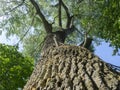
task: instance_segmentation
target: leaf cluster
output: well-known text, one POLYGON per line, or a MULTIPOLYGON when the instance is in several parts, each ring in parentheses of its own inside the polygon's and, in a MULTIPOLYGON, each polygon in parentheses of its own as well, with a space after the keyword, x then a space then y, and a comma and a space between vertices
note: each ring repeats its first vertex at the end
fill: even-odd
MULTIPOLYGON (((66 43, 79 45, 84 39, 84 34, 88 32, 89 32, 87 36, 93 38, 93 39, 96 43, 100 42, 100 39, 104 39, 105 41, 109 42, 111 46, 115 48, 115 53, 117 52, 120 47, 120 4, 120 0, 67 0, 63 1, 67 7, 69 14, 74 16, 73 23, 77 30, 75 30, 72 34, 67 37, 66 42, 66 43)), ((20 37, 20 41, 22 41, 24 46, 25 51, 23 52, 28 53, 31 55, 33 51, 36 51, 35 48, 39 46, 46 34, 44 30, 43 22, 42 21, 40 17, 38 16, 34 6, 31 4, 29 0, 25 0, 23 4, 12 11, 11 11, 14 7, 19 5, 23 1, 16 0, 16 2, 12 2, 11 0, 8 0, 12 3, 7 3, 7 1, 3 0, 7 7, 1 6, 2 9, 0 11, 3 15, 5 19, 0 20, 0 26, 3 29, 7 30, 7 36, 9 36, 13 34, 15 34, 20 37), (3 12, 5 12, 10 12, 7 14, 3 12)), ((45 17, 48 22, 53 25, 53 31, 56 31, 60 29, 58 22, 59 20, 58 15, 59 17, 58 8, 58 4, 59 0, 38 0, 34 2, 37 2, 39 6, 41 11, 45 17)), ((63 27, 67 26, 66 25, 66 15, 65 11, 62 7, 61 10, 62 16, 61 16, 63 27)), ((38 51, 40 50, 40 46, 37 50, 38 51)))
POLYGON ((2 44, 0 44, 0 90, 17 90, 19 88, 23 88, 24 84, 26 83, 26 81, 32 72, 33 68, 33 60, 31 58, 23 56, 20 52, 19 52, 16 50, 18 49, 13 46, 6 45, 2 44))

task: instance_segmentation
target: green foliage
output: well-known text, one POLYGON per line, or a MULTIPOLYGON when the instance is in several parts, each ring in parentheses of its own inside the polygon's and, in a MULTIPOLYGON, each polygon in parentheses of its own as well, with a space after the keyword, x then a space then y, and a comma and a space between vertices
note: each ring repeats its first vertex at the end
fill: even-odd
MULTIPOLYGON (((76 45, 80 44, 83 40, 84 38, 84 34, 89 31, 90 31, 88 35, 88 36, 93 38, 94 41, 101 42, 98 40, 103 39, 111 44, 111 46, 115 48, 115 53, 117 52, 120 47, 120 4, 120 0, 63 0, 66 5, 68 8, 71 15, 74 15, 74 25, 78 30, 79 31, 75 31, 73 34, 69 35, 67 39, 66 38, 66 43, 72 44, 76 44, 76 45)), ((7 30, 7 36, 9 36, 13 34, 15 34, 21 38, 23 38, 22 43, 23 41, 24 49, 24 53, 26 54, 33 55, 34 52, 36 48, 37 46, 37 52, 34 53, 38 53, 40 49, 40 47, 38 47, 43 40, 46 34, 45 34, 43 25, 40 18, 36 13, 35 9, 29 0, 25 0, 25 2, 21 5, 19 7, 20 2, 21 4, 23 0, 17 0, 15 1, 9 0, 10 4, 9 2, 8 4, 6 0, 2 0, 0 3, 2 3, 0 7, 1 18, 2 17, 4 17, 4 19, 0 19, 0 26, 2 29, 3 30, 7 30), (18 7, 13 10, 14 6, 18 6, 18 7)), ((49 22, 50 23, 54 23, 52 24, 53 28, 53 31, 57 31, 59 27, 58 24, 58 6, 54 6, 58 4, 58 0, 38 0, 35 2, 39 3, 41 11, 45 16, 45 17, 49 22)), ((66 14, 64 9, 62 7, 62 18, 63 28, 65 28, 66 22, 66 14)))
POLYGON ((85 0, 81 3, 74 6, 78 8, 74 8, 75 10, 74 14, 78 14, 79 15, 75 17, 78 19, 79 17, 81 27, 83 28, 83 32, 87 32, 90 31, 89 34, 90 37, 93 37, 94 41, 97 38, 102 39, 106 40, 105 41, 110 43, 110 46, 114 47, 114 51, 113 54, 116 54, 120 48, 120 9, 119 11, 120 7, 120 0, 85 0))
POLYGON ((43 44, 45 35, 47 35, 44 33, 46 32, 42 30, 39 32, 38 30, 38 33, 36 29, 36 34, 33 34, 29 36, 24 39, 24 43, 23 43, 25 50, 23 52, 25 55, 30 56, 30 57, 35 59, 35 61, 39 60, 40 58, 40 51, 43 44))
POLYGON ((32 72, 33 68, 33 61, 32 59, 28 57, 24 57, 21 53, 16 50, 18 49, 13 46, 6 45, 2 44, 0 44, 0 90, 17 90, 19 88, 23 88, 24 84, 25 86, 26 81, 32 72))
POLYGON ((100 30, 99 28, 100 33, 99 33, 101 38, 105 39, 106 41, 110 42, 111 46, 114 46, 115 48, 115 53, 117 52, 120 47, 120 9, 119 11, 120 7, 120 0, 109 0, 105 2, 104 1, 104 5, 102 11, 102 15, 99 20, 99 23, 100 27, 99 25, 100 30), (102 26, 101 24, 102 22, 102 26))

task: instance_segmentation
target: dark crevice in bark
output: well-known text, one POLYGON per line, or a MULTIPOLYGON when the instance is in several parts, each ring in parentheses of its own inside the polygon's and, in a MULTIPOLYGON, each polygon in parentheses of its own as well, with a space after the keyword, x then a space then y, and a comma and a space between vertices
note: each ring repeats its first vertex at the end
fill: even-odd
POLYGON ((104 63, 101 62, 99 63, 98 64, 100 71, 99 75, 102 80, 102 82, 105 84, 103 85, 107 87, 106 88, 110 90, 110 88, 104 78, 105 71, 104 70, 105 66, 104 63), (104 73, 104 74, 103 75, 103 73, 104 73))
POLYGON ((39 86, 37 89, 38 90, 40 90, 39 86))
MULTIPOLYGON (((78 65, 77 60, 75 57, 74 61, 75 59, 75 63, 74 63, 76 67, 75 69, 75 73, 78 74, 78 69, 79 71, 78 67, 77 63, 78 65)), ((76 51, 75 50, 75 52, 76 52, 76 51)), ((73 53, 73 55, 74 55, 74 54, 73 53)), ((76 54, 75 53, 75 55, 76 55, 76 54)))
POLYGON ((95 68, 93 65, 93 63, 91 63, 92 71, 90 76, 94 76, 93 75, 95 68))
POLYGON ((101 72, 100 77, 102 79, 102 83, 104 83, 104 85, 106 88, 106 89, 110 90, 110 88, 104 78, 104 76, 101 72))
POLYGON ((61 87, 62 83, 63 82, 58 81, 60 82, 57 82, 57 87, 61 87))
POLYGON ((119 83, 116 90, 120 90, 120 81, 117 83, 119 83))
POLYGON ((87 68, 85 64, 84 71, 86 75, 87 75, 90 80, 92 84, 93 89, 95 90, 99 90, 99 89, 95 81, 94 80, 89 74, 86 68, 87 68))
POLYGON ((83 81, 84 80, 81 81, 84 88, 84 90, 88 90, 86 84, 85 85, 85 80, 83 81))

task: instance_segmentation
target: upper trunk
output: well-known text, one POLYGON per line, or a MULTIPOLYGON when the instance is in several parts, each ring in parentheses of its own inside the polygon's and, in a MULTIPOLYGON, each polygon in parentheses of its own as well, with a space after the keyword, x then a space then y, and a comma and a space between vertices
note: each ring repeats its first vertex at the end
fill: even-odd
POLYGON ((47 35, 44 40, 43 46, 41 52, 44 53, 49 47, 53 46, 57 46, 63 43, 64 43, 66 36, 66 35, 65 31, 55 31, 57 32, 53 32, 48 34, 47 35))
POLYGON ((108 67, 106 63, 105 63, 99 58, 86 49, 82 47, 65 45, 61 45, 63 46, 53 47, 49 48, 43 55, 43 56, 36 66, 29 80, 25 86, 23 90, 120 90, 120 73, 118 73, 114 71, 109 67, 108 67))

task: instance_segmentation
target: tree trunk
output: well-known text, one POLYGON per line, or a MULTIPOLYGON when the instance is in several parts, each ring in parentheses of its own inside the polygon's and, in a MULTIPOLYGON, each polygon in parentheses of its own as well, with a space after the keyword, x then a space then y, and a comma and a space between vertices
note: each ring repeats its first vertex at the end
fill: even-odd
POLYGON ((65 45, 61 45, 63 46, 53 47, 49 48, 44 54, 41 59, 36 66, 31 76, 26 85, 25 85, 23 90, 120 90, 120 73, 117 72, 108 67, 106 63, 103 62, 100 58, 96 56, 86 49, 82 47, 65 45))

